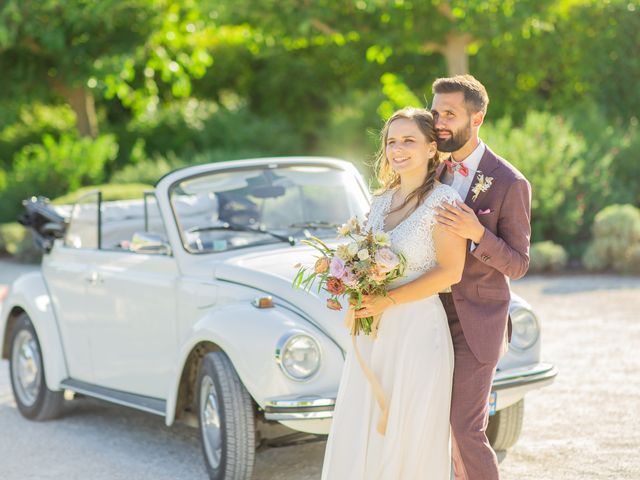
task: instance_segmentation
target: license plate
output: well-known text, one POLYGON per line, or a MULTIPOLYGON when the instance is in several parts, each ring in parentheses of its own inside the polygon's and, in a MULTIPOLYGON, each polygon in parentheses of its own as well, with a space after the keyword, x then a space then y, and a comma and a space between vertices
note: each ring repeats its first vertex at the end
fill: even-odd
POLYGON ((496 412, 497 398, 497 392, 491 392, 489 402, 489 414, 490 416, 495 414, 496 412))

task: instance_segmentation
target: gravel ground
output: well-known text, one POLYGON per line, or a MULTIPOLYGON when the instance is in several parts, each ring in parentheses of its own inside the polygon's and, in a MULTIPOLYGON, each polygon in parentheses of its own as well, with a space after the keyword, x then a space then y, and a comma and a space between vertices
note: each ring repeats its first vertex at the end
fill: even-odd
MULTIPOLYGON (((589 276, 533 277, 513 283, 514 290, 529 301, 543 320, 544 330, 543 359, 555 362, 561 372, 553 385, 527 395, 525 421, 520 442, 501 459, 502 480, 581 479, 640 479, 640 460, 637 455, 640 444, 640 384, 638 377, 640 358, 633 349, 640 347, 640 277, 589 276)), ((24 420, 17 412, 9 384, 7 361, 0 361, 0 480, 37 479, 170 479, 174 480, 206 478, 197 433, 194 429, 181 426, 166 428, 161 418, 121 407, 86 399, 70 402, 68 414, 58 421, 37 424, 24 420)), ((257 456, 254 480, 319 480, 325 442, 313 444, 260 451, 257 456)), ((0 283, 6 282, 26 268, 0 261, 0 283)))

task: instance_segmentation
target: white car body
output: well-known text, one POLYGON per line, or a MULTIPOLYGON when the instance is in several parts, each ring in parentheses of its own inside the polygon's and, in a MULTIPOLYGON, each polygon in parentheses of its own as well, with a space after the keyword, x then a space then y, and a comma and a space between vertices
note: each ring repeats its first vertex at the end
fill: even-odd
MULTIPOLYGON (((13 284, 0 310, 0 345, 3 357, 8 359, 12 327, 18 314, 25 311, 31 320, 40 343, 47 387, 53 391, 70 390, 162 415, 169 426, 178 418, 188 419, 193 376, 190 363, 204 351, 218 350, 226 353, 255 404, 262 423, 279 422, 294 430, 319 434, 328 433, 349 336, 342 324, 343 313, 326 309, 324 295, 291 288, 296 262, 312 263, 315 253, 309 246, 277 243, 195 254, 187 250, 177 221, 179 216, 171 202, 171 187, 182 180, 222 171, 297 165, 336 169, 352 176, 361 191, 353 193, 356 203, 368 198, 368 190, 362 177, 350 163, 326 158, 297 157, 247 160, 195 166, 173 172, 156 183, 155 196, 170 248, 166 254, 70 247, 69 240, 56 239, 51 251, 44 255, 41 270, 21 276, 13 284), (320 355, 318 371, 303 381, 292 379, 279 362, 283 340, 298 331, 316 340, 320 355), (258 308, 256 299, 272 297, 273 308, 258 308)), ((511 311, 529 314, 523 328, 532 341, 525 349, 513 347, 500 361, 494 383, 494 406, 498 412, 519 402, 528 391, 551 383, 556 373, 553 365, 541 362, 539 324, 526 302, 513 295, 511 311)), ((121 202, 112 210, 135 210, 138 206, 121 202)), ((520 335, 517 324, 513 335, 520 335)))

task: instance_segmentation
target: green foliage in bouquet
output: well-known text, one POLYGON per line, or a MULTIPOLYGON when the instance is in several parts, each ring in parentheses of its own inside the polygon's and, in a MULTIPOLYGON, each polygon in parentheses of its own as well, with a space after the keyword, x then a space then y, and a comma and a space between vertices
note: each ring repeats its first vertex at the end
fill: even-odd
POLYGON ((604 209, 596 215, 593 227, 593 240, 587 249, 583 257, 583 263, 587 269, 594 271, 612 269, 618 272, 629 272, 640 273, 640 209, 629 204, 624 205, 612 205, 604 209))

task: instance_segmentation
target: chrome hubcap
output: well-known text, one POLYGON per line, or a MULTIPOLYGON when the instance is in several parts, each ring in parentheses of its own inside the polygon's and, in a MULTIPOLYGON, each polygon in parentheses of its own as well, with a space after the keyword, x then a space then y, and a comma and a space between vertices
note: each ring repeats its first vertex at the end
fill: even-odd
POLYGON ((217 469, 221 463, 222 451, 222 434, 219 410, 219 405, 213 380, 206 375, 202 380, 200 391, 200 421, 205 449, 209 463, 212 468, 217 469))
POLYGON ((12 375, 14 382, 17 397, 23 405, 32 406, 37 399, 41 384, 42 378, 40 367, 41 363, 40 353, 34 336, 28 330, 21 330, 17 335, 14 341, 11 363, 12 375))

